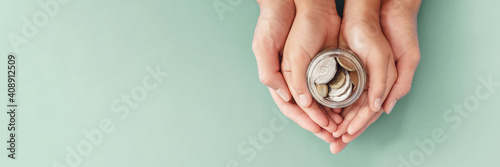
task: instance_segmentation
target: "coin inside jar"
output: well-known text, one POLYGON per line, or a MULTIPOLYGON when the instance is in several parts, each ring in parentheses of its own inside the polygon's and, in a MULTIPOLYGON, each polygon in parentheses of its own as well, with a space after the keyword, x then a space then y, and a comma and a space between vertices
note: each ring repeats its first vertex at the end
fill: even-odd
POLYGON ((316 69, 317 69, 315 73, 313 74, 313 78, 315 78, 315 83, 320 84, 327 84, 334 76, 337 70, 336 67, 336 63, 335 58, 331 57, 332 58, 327 58, 320 61, 317 66, 316 69))
POLYGON ((351 80, 354 85, 357 86, 359 82, 359 77, 357 71, 351 71, 349 72, 350 78, 351 80))
POLYGON ((333 101, 342 101, 346 99, 351 95, 352 89, 352 84, 350 83, 346 83, 347 86, 348 84, 347 92, 346 92, 343 94, 339 96, 328 97, 333 101))
POLYGON ((315 85, 318 92, 322 97, 326 97, 328 93, 328 86, 325 84, 317 84, 315 85))
POLYGON ((345 69, 349 71, 354 71, 356 70, 354 65, 353 64, 349 59, 345 58, 338 57, 337 60, 340 66, 341 66, 345 69))
POLYGON ((366 81, 366 75, 363 64, 362 64, 360 59, 351 51, 342 49, 326 49, 317 54, 311 61, 307 70, 307 86, 314 100, 327 107, 336 108, 343 108, 355 102, 360 96, 363 91, 366 81))
POLYGON ((346 90, 351 88, 350 86, 351 84, 350 77, 347 72, 343 72, 346 77, 345 76, 345 81, 343 85, 339 88, 334 88, 330 87, 331 91, 327 94, 332 97, 343 95, 346 92, 348 91, 346 90))
POLYGON ((337 71, 334 77, 328 84, 329 87, 332 88, 338 89, 339 88, 343 85, 344 85, 344 84, 346 80, 345 73, 344 74, 343 70, 337 70, 337 71))

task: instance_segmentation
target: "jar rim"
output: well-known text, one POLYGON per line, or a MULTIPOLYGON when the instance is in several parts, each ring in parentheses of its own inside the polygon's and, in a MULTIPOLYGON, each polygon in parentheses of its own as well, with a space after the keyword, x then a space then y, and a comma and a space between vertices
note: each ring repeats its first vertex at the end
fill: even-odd
POLYGON ((308 88, 314 100, 323 105, 332 108, 343 108, 348 106, 354 103, 360 97, 364 90, 366 83, 366 71, 364 65, 355 53, 349 50, 337 48, 330 48, 322 51, 317 54, 311 61, 307 69, 307 73, 306 79, 308 88), (313 79, 312 78, 312 73, 318 64, 321 60, 335 56, 336 60, 338 57, 345 58, 351 62, 354 66, 358 75, 358 84, 356 89, 347 99, 340 101, 333 101, 322 97, 317 90, 313 79))

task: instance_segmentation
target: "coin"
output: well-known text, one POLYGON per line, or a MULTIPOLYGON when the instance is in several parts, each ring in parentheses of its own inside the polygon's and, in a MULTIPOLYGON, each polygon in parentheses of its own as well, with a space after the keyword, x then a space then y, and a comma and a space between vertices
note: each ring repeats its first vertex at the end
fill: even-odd
POLYGON ((337 89, 335 88, 331 88, 331 89, 328 95, 332 97, 337 96, 339 96, 345 93, 349 87, 349 85, 351 85, 350 77, 348 73, 344 73, 346 76, 345 83, 342 85, 343 86, 337 89))
POLYGON ((355 86, 357 86, 359 82, 359 79, 357 71, 351 71, 350 73, 349 71, 350 78, 352 82, 355 86))
POLYGON ((348 86, 347 92, 346 92, 343 94, 339 96, 330 97, 332 101, 341 101, 345 100, 351 95, 352 91, 352 85, 350 82, 345 84, 349 85, 348 86))
POLYGON ((355 71, 355 67, 354 65, 349 59, 341 57, 337 57, 337 60, 340 66, 341 66, 345 69, 349 71, 355 71))
POLYGON ((345 75, 344 70, 337 70, 337 71, 334 77, 328 84, 329 87, 332 88, 338 89, 339 88, 344 85, 344 84, 346 80, 346 79, 345 75))
POLYGON ((332 108, 343 108, 352 104, 358 100, 363 93, 367 77, 366 72, 361 61, 354 52, 342 49, 335 49, 326 49, 316 54, 316 56, 311 60, 307 69, 306 77, 307 79, 307 86, 314 100, 320 104, 332 108))
POLYGON ((315 71, 313 71, 312 77, 314 78, 314 82, 318 84, 327 84, 334 76, 337 70, 336 65, 337 67, 336 62, 334 57, 330 57, 320 61, 315 69, 315 71))
POLYGON ((323 97, 323 98, 327 96, 328 92, 328 86, 325 84, 317 84, 315 85, 317 90, 321 97, 323 97))

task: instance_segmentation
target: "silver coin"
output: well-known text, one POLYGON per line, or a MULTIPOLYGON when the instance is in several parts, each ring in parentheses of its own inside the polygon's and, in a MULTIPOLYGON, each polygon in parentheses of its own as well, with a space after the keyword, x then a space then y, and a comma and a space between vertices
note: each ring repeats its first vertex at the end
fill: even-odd
POLYGON ((334 57, 330 57, 324 59, 319 62, 318 63, 314 70, 312 74, 313 79, 314 77, 314 82, 318 84, 326 84, 331 80, 332 80, 337 70, 337 65, 336 61, 334 57))
POLYGON ((350 77, 348 73, 345 71, 343 70, 338 72, 344 72, 345 76, 345 80, 346 80, 344 84, 340 88, 336 89, 331 87, 329 88, 331 89, 328 95, 332 97, 340 96, 341 95, 347 92, 350 88, 351 82, 350 77))
POLYGON ((349 85, 348 89, 346 90, 348 91, 343 94, 339 96, 330 97, 331 100, 334 101, 338 101, 336 102, 346 100, 349 96, 350 98, 350 96, 352 92, 352 85, 350 82, 346 84, 349 85))

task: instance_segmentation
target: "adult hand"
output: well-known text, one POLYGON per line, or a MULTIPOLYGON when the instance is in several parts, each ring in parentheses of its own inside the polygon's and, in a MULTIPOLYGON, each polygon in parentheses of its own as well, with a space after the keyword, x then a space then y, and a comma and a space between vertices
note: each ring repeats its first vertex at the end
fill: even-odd
POLYGON ((283 113, 302 127, 312 132, 327 142, 331 142, 333 139, 331 133, 337 129, 337 125, 342 121, 340 115, 313 102, 306 85, 306 73, 307 67, 310 61, 321 49, 329 47, 337 47, 340 22, 340 18, 336 11, 334 0, 258 0, 261 11, 254 35, 253 48, 257 62, 259 71, 259 77, 262 83, 268 86, 275 102, 283 113), (283 55, 282 61, 280 63, 280 55, 283 55))
POLYGON ((417 19, 422 0, 383 0, 381 8, 381 22, 382 28, 392 48, 397 69, 398 77, 387 98, 384 104, 384 108, 387 114, 390 114, 397 101, 409 93, 415 71, 419 63, 421 55, 420 52, 417 31, 417 19))
MULTIPOLYGON (((382 0, 381 5, 380 20, 381 18, 381 26, 386 38, 390 44, 392 49, 394 58, 396 65, 398 77, 395 83, 392 87, 383 105, 383 108, 387 114, 389 114, 398 100, 407 94, 410 90, 413 76, 420 59, 420 52, 418 44, 417 27, 417 18, 422 0, 382 0)), ((342 140, 336 139, 331 145, 332 152, 339 152, 350 142, 356 138, 362 133, 382 114, 379 112, 369 118, 366 124, 361 123, 351 122, 358 113, 356 112, 343 112, 342 115, 344 119, 343 123, 338 128, 337 133, 333 133, 335 137, 342 135, 342 140), (349 126, 347 128, 347 122, 350 122, 349 126)), ((353 108, 357 108, 360 106, 356 104, 351 107, 353 108)), ((368 115, 365 115, 363 120, 367 120, 368 115)), ((369 112, 360 112, 365 113, 369 114, 369 112)))

